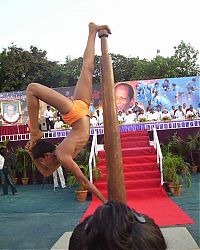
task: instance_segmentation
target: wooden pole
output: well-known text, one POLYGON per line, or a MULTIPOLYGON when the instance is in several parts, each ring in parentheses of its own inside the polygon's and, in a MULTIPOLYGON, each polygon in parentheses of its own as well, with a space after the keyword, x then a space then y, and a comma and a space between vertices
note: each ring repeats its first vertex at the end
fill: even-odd
POLYGON ((117 201, 121 202, 126 203, 126 196, 124 179, 123 166, 120 138, 119 126, 117 116, 116 103, 115 99, 114 84, 114 80, 112 64, 111 58, 108 52, 107 40, 108 34, 107 30, 101 30, 98 34, 101 41, 101 49, 102 53, 101 60, 101 77, 103 106, 104 128, 104 143, 106 160, 107 178, 108 199, 113 201, 117 201))

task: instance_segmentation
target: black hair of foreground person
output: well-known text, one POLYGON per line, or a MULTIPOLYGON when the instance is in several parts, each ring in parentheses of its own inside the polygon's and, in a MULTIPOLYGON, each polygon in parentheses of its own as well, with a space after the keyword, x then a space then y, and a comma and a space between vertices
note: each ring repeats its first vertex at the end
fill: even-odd
POLYGON ((97 208, 94 214, 88 217, 78 225, 76 226, 70 239, 69 246, 69 250, 165 250, 167 247, 164 238, 160 229, 155 223, 152 219, 145 215, 142 215, 138 213, 133 209, 122 203, 118 202, 107 202, 107 203, 97 208))

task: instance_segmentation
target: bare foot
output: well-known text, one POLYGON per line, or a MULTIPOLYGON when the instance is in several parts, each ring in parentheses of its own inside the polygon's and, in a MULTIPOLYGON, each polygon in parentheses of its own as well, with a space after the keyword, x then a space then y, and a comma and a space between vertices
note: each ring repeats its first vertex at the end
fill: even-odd
POLYGON ((89 28, 90 30, 94 30, 96 33, 101 30, 107 30, 110 35, 111 33, 111 31, 109 27, 107 26, 109 25, 96 25, 96 24, 92 22, 90 23, 89 24, 89 28))
POLYGON ((33 147, 34 147, 38 140, 39 141, 43 136, 43 132, 41 130, 37 129, 35 130, 31 130, 30 133, 30 138, 31 138, 28 142, 25 147, 27 151, 31 152, 33 147))

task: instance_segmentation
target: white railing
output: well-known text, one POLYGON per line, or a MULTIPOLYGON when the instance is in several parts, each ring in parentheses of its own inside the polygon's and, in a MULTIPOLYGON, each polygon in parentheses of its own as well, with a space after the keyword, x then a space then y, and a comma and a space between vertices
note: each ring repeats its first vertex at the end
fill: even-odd
POLYGON ((91 148, 89 159, 88 166, 89 164, 89 178, 91 183, 93 183, 92 169, 95 167, 96 167, 96 163, 97 147, 97 134, 95 131, 93 136, 91 148))
POLYGON ((153 133, 154 147, 156 148, 157 154, 157 164, 159 165, 160 171, 161 180, 161 184, 162 186, 164 182, 163 177, 163 157, 159 141, 157 133, 155 126, 153 129, 153 133))

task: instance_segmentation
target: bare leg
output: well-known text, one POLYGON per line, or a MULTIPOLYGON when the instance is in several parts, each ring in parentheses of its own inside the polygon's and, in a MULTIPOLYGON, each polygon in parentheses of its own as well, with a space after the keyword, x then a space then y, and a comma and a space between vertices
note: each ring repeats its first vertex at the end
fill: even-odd
POLYGON ((66 113, 70 111, 71 109, 73 104, 71 100, 70 99, 47 87, 37 83, 32 83, 28 85, 27 90, 27 104, 29 117, 30 125, 30 140, 27 144, 26 146, 27 150, 31 151, 32 148, 35 144, 43 135, 38 126, 39 106, 39 100, 41 100, 57 109, 58 110, 62 113, 66 113))
POLYGON ((84 59, 81 74, 79 79, 77 83, 74 95, 74 99, 77 99, 82 100, 88 104, 89 105, 91 100, 92 94, 92 80, 94 68, 94 63, 95 43, 96 34, 99 30, 106 29, 110 34, 110 30, 107 25, 103 25, 99 26, 93 23, 89 23, 89 32, 88 39, 86 47, 84 54, 84 59))

